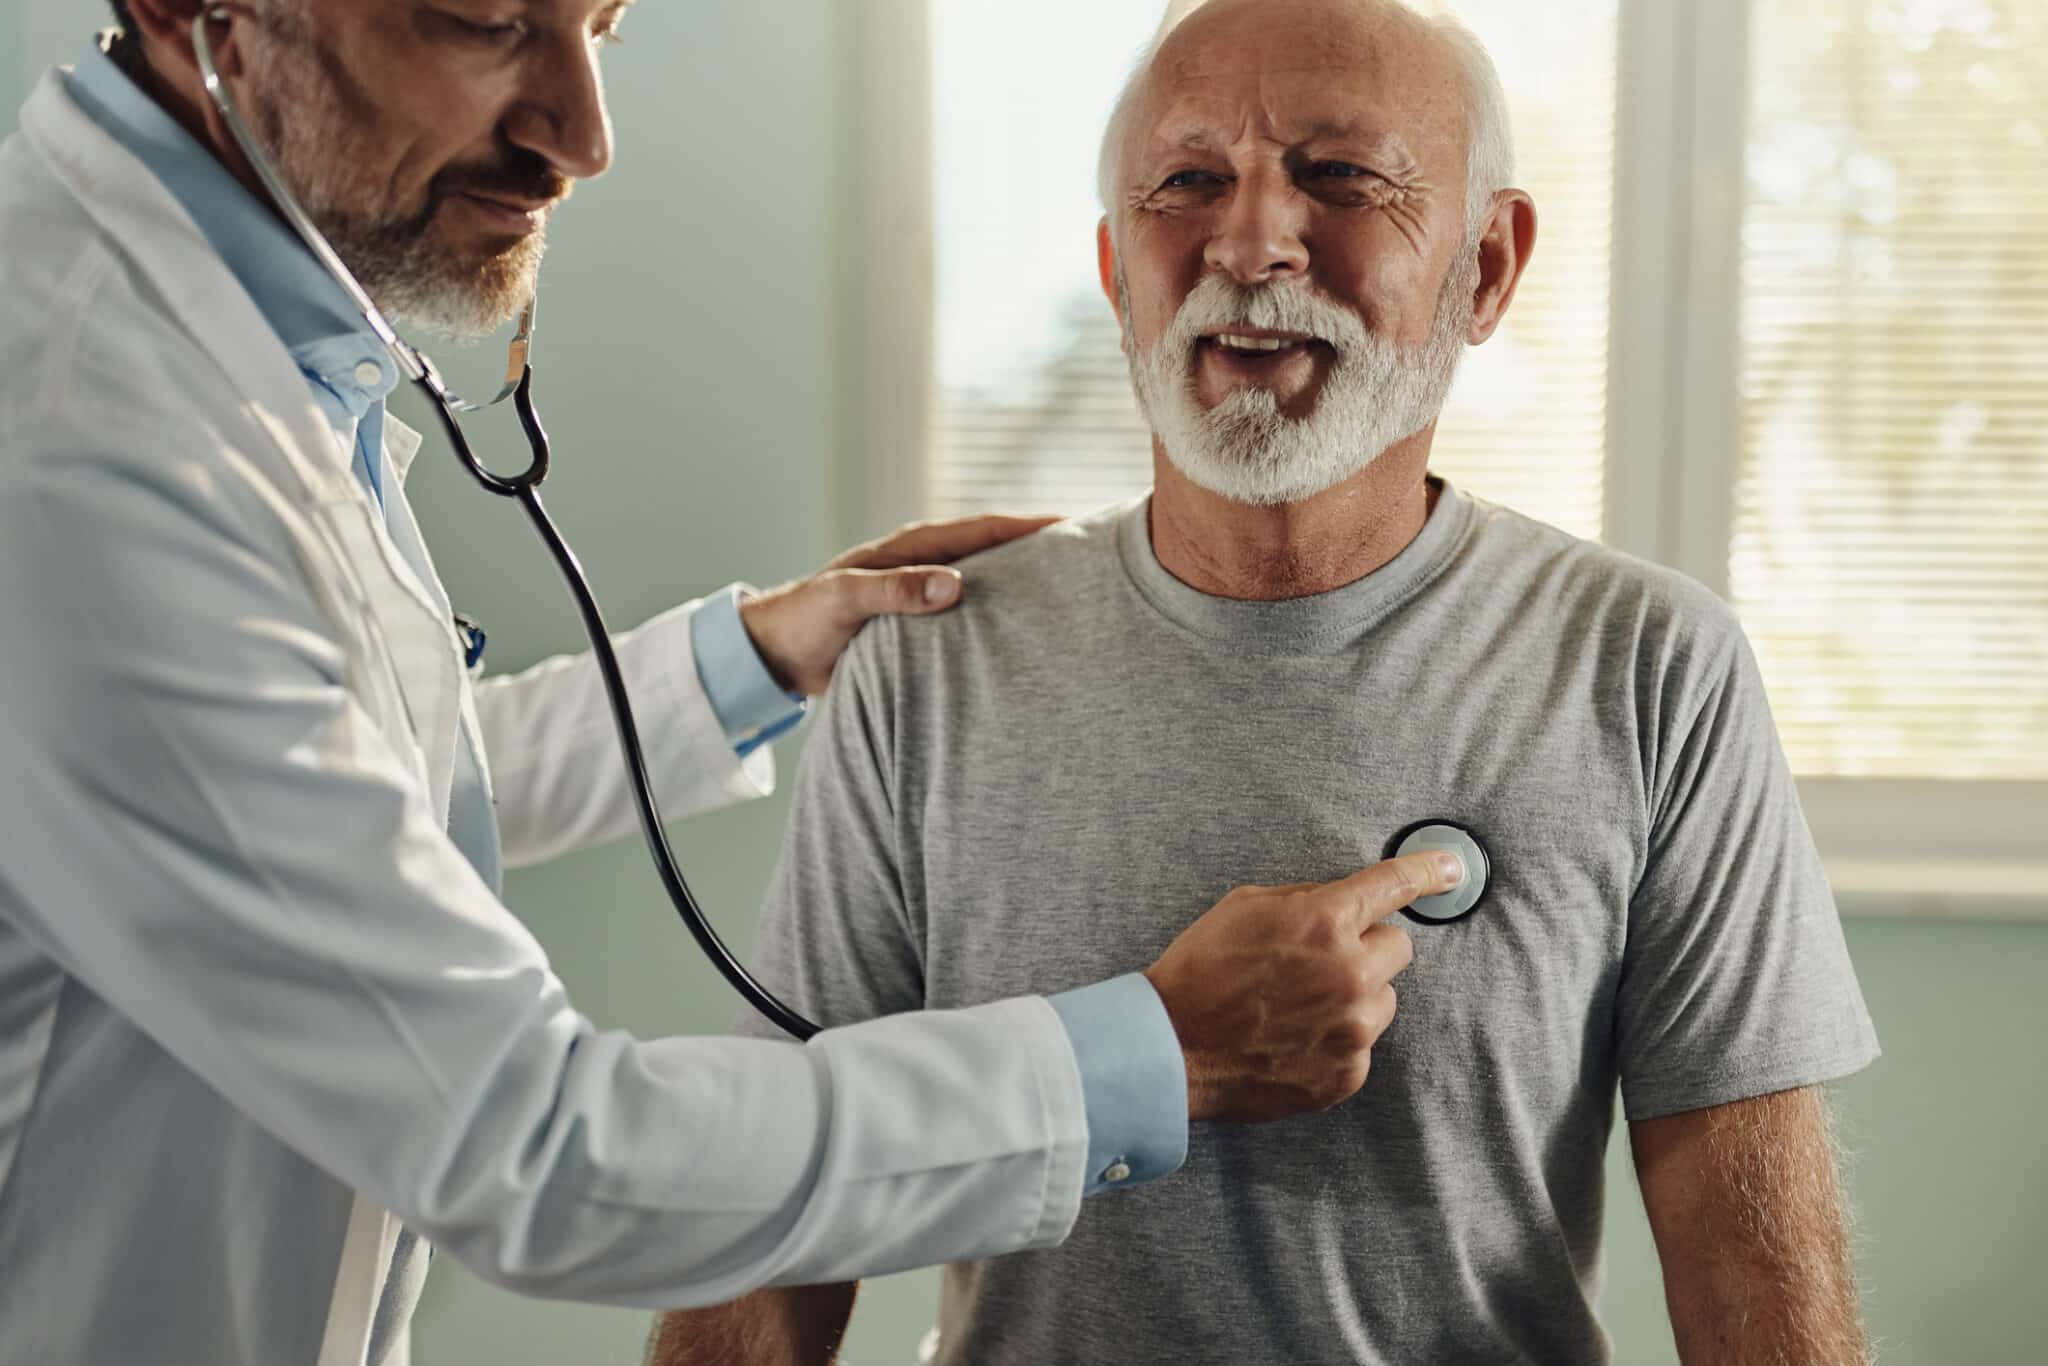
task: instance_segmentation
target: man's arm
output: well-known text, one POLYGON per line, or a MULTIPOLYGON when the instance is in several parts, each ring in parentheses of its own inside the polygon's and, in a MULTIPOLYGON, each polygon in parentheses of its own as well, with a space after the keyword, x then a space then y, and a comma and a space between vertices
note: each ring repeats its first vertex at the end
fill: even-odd
POLYGON ((1862 1366, 1872 1358, 1860 1318, 1845 1206, 1824 1095, 1814 1086, 1631 1124, 1632 1153, 1663 1270, 1668 1310, 1682 1361, 1720 1366, 1862 1366))
POLYGON ((762 1290, 723 1305, 686 1314, 671 1314, 658 1319, 650 1339, 646 1366, 730 1366, 731 1362, 754 1366, 833 1366, 850 1318, 858 1288, 858 1281, 825 1285, 762 1290))

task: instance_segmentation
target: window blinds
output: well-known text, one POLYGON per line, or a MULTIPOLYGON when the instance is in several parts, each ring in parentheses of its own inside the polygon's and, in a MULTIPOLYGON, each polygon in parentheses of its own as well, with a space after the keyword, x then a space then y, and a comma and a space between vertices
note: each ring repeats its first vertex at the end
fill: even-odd
POLYGON ((2048 142, 2048 9, 2035 0, 1757 0, 1752 23, 1748 172, 1742 242, 1739 462, 1730 553, 1730 590, 1755 645, 1789 756, 1800 773, 1851 777, 2048 779, 2048 142))
MULTIPOLYGON (((945 254, 981 255, 995 242, 1016 238, 1019 259, 1035 260, 1028 236, 1042 215, 1043 178, 979 175, 980 156, 961 155, 961 170, 949 173, 949 149, 960 129, 984 130, 971 145, 983 149, 1020 129, 1067 145, 1078 175, 1092 178, 1096 138, 1123 72, 1104 69, 1101 89, 1069 93, 1064 105, 1084 111, 1075 127, 1061 111, 1026 101, 1035 82, 1012 81, 1029 28, 1063 28, 1036 7, 938 4, 934 8, 934 118, 941 157, 937 183, 941 290, 936 328, 941 364, 933 399, 928 491, 935 516, 992 508, 1076 512, 1140 492, 1151 480, 1150 436, 1135 409, 1112 315, 1094 280, 1092 200, 1073 214, 1071 252, 1045 258, 1041 277, 1013 278, 1012 287, 1058 303, 1014 348, 977 360, 967 342, 974 332, 1005 324, 945 281, 962 268, 945 254), (1020 29, 996 42, 978 30, 1002 24, 1020 29), (1028 366, 1013 364, 1018 350, 1033 354, 1028 366)), ((1504 327, 1484 346, 1470 351, 1437 435, 1433 465, 1465 488, 1588 536, 1601 530, 1615 66, 1615 0, 1564 7, 1535 26, 1519 0, 1467 0, 1435 6, 1463 17, 1494 52, 1508 95, 1518 154, 1518 181, 1538 201, 1538 248, 1504 327)), ((1136 35, 1149 34, 1161 11, 1159 0, 1095 0, 1077 33, 1101 26, 1107 8, 1136 35)))
POLYGON ((1468 350, 1433 445, 1432 467, 1466 489, 1585 537, 1602 534, 1616 67, 1616 7, 1612 0, 1543 7, 1542 22, 1532 22, 1528 0, 1447 0, 1421 8, 1453 14, 1475 31, 1493 57, 1507 96, 1516 154, 1516 184, 1531 193, 1537 211, 1537 245, 1509 311, 1491 340, 1468 350))

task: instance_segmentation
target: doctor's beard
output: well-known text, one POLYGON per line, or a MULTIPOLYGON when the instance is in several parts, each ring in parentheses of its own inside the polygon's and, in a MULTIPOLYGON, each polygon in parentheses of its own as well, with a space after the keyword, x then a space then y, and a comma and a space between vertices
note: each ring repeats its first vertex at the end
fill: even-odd
MULTIPOLYGON (((1370 331, 1356 314, 1298 284, 1247 287, 1211 273, 1186 297, 1164 336, 1150 348, 1138 348, 1126 324, 1122 342, 1140 408, 1174 466, 1193 483, 1233 501, 1266 507, 1305 500, 1358 473, 1392 445, 1432 423, 1439 416, 1465 346, 1472 294, 1477 282, 1476 250, 1463 253, 1439 293, 1429 338, 1422 347, 1406 352, 1370 331), (1242 386, 1211 407, 1203 408, 1194 387, 1198 340, 1235 326, 1303 333, 1331 344, 1336 357, 1310 413, 1297 419, 1284 414, 1273 390, 1257 385, 1242 386)), ((1132 317, 1127 286, 1120 269, 1117 281, 1122 317, 1132 317)))
POLYGON ((379 115, 367 94, 321 44, 301 4, 288 0, 266 6, 260 23, 266 38, 249 53, 252 130, 300 205, 385 314, 454 338, 484 337, 516 315, 531 295, 545 248, 545 226, 522 237, 456 244, 437 235, 435 219, 450 195, 466 190, 501 193, 525 199, 557 199, 568 195, 571 182, 533 152, 510 148, 498 166, 447 166, 430 180, 421 205, 404 205, 364 167, 379 164, 371 152, 379 115))

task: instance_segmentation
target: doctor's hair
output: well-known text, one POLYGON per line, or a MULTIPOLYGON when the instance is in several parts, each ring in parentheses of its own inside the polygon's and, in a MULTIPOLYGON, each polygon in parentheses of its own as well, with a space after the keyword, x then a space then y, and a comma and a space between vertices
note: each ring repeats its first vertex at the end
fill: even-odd
MULTIPOLYGON (((1467 138, 1467 167, 1464 226, 1468 245, 1476 247, 1495 193, 1512 185, 1514 157, 1507 101, 1496 67, 1482 42, 1468 26, 1448 14, 1425 14, 1406 0, 1389 0, 1393 10, 1446 45, 1458 70, 1467 138)), ((1120 160, 1142 87, 1156 55, 1174 30, 1208 0, 1169 0, 1160 27, 1140 55, 1117 98, 1103 133, 1098 162, 1098 192, 1114 238, 1117 234, 1120 160)))
POLYGON ((144 61, 141 42, 126 0, 108 0, 115 23, 103 36, 103 50, 119 69, 132 76, 142 68, 144 61))

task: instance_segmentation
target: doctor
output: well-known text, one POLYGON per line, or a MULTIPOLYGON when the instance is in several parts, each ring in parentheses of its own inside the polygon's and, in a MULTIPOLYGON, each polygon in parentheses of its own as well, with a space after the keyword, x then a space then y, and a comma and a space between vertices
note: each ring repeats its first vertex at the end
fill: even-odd
MULTIPOLYGON (((1059 1242, 1085 1196, 1166 1174, 1182 1160, 1189 1119, 1264 1120, 1335 1103, 1360 1087, 1410 947, 1384 917, 1456 877, 1420 855, 1320 888, 1239 889, 1198 919, 1148 971, 1066 994, 829 1030, 808 1045, 602 1034, 571 1006, 539 947, 499 901, 500 868, 627 832, 634 819, 594 669, 579 658, 476 684, 403 490, 419 439, 384 412, 396 366, 266 203, 201 94, 187 36, 197 0, 129 0, 119 40, 44 78, 0 153, 0 1123, 0 1362, 399 1363, 429 1241, 495 1282, 535 1294, 662 1308, 1059 1242)), ((471 332, 502 322, 531 286, 550 209, 611 155, 597 60, 625 5, 594 0, 238 0, 211 28, 219 65, 284 175, 384 309, 430 329, 471 332)), ((942 609, 958 578, 929 565, 1030 528, 983 521, 899 534, 812 578, 743 602, 733 590, 657 618, 619 642, 671 812, 757 794, 771 778, 761 740, 792 720, 784 688, 818 691, 852 632, 876 611, 942 609)))

